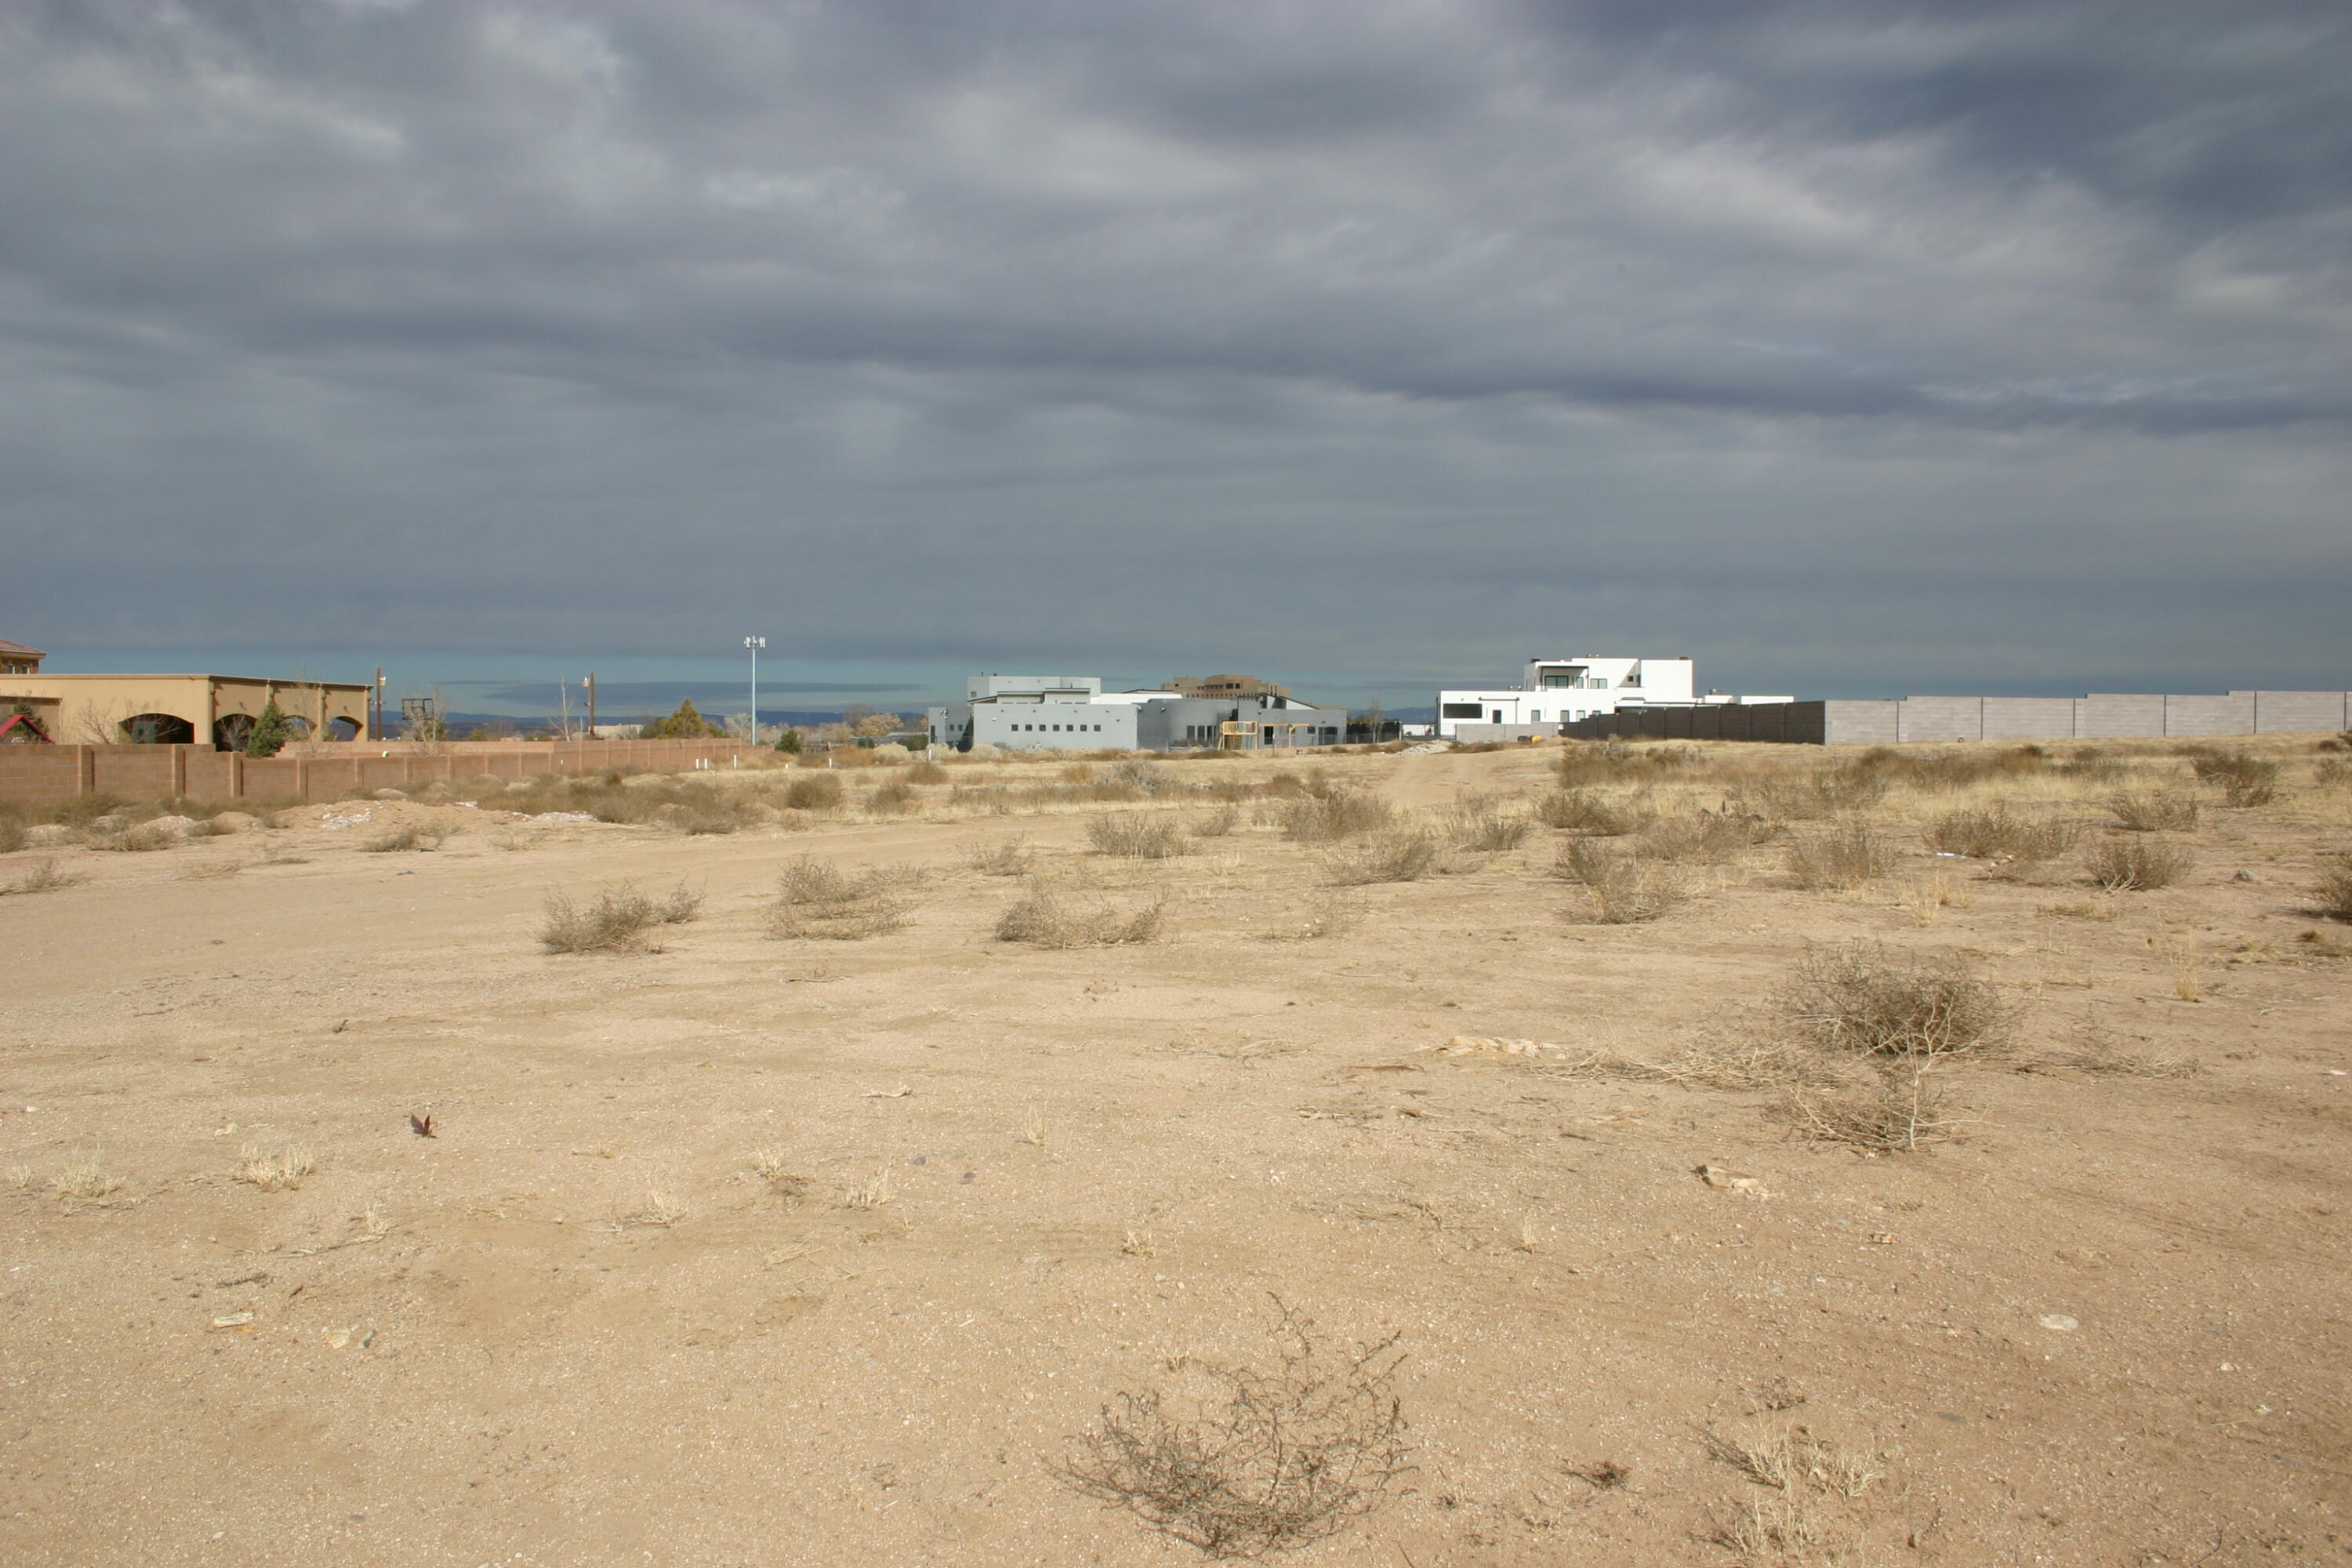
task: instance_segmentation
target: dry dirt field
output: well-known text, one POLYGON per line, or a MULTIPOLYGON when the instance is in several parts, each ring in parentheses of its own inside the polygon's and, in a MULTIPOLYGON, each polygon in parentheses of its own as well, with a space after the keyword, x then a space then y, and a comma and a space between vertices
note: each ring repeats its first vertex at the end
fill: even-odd
POLYGON ((551 792, 311 806, 217 837, 51 828, 0 862, 0 1561, 43 1564, 1179 1564, 1263 1548, 1306 1565, 2263 1563, 2352 1562, 2352 933, 2314 892, 2352 842, 2347 754, 2305 740, 2255 747, 2279 772, 2267 803, 2228 805, 2229 770, 2179 744, 1922 747, 1871 759, 1772 747, 1570 747, 1152 764, 961 762, 927 784, 899 768, 845 770, 843 805, 789 810, 779 791, 821 769, 604 785, 607 797, 677 803, 633 823, 556 818, 551 792), (2158 846, 2186 853, 2171 886, 2103 889, 2092 865, 2158 846), (2196 825, 2127 833, 2110 809, 2118 792, 2196 805, 2196 825), (627 883, 677 919, 635 934, 594 902, 627 883), (549 952, 550 897, 618 950, 549 952))

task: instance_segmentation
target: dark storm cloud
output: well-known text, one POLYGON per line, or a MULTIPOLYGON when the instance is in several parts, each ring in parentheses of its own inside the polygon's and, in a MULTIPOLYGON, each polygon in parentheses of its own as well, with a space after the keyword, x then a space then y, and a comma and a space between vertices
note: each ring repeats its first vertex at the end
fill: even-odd
POLYGON ((17 559, 0 606, 31 641, 721 651, 738 623, 774 631, 780 655, 950 669, 1048 662, 1470 677, 1545 647, 1673 645, 1743 685, 2074 683, 2120 670, 2200 683, 2341 679, 2347 416, 2352 416, 2352 25, 2332 5, 55 5, 0 16, 0 500, 17 559))

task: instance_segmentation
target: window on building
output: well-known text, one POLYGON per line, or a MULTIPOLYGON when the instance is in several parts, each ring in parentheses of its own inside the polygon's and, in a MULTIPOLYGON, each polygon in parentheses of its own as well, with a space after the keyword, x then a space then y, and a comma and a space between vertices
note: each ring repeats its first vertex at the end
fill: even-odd
POLYGON ((1444 718, 1477 720, 1483 717, 1484 711, 1482 705, 1475 702, 1456 702, 1444 704, 1442 710, 1444 718))

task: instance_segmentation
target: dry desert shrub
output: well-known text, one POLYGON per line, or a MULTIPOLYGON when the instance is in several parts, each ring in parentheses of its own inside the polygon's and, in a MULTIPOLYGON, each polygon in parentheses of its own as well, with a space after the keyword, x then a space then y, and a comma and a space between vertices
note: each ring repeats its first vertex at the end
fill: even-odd
POLYGON ((2338 856, 2323 867, 2319 879, 2314 889, 2320 913, 2338 921, 2352 921, 2352 855, 2338 856))
POLYGON ((1892 846, 1864 820, 1854 819, 1826 832, 1806 836, 1790 843, 1787 862, 1800 887, 1814 890, 1857 888, 1891 871, 1896 857, 1892 846))
POLYGON ((843 799, 843 785, 834 772, 826 771, 794 777, 784 789, 784 804, 793 809, 812 810, 828 809, 840 805, 843 799))
POLYGON ((1576 788, 1555 792, 1539 798, 1534 808, 1535 818, 1549 826, 1606 837, 1624 836, 1639 830, 1645 818, 1634 805, 1610 803, 1588 789, 1576 788))
POLYGON ((111 828, 93 827, 85 833, 83 841, 90 849, 112 852, 142 853, 166 850, 175 847, 182 841, 179 835, 169 828, 147 824, 111 828))
POLYGON ((2198 1076, 2204 1070, 2197 1062, 2182 1057, 2165 1057, 2126 1051, 2108 1030, 2086 1016, 2067 1047, 2045 1056, 2038 1065, 2068 1068, 2096 1077, 2118 1077, 2157 1079, 2179 1079, 2198 1076))
POLYGON ((2191 831, 2199 825, 2199 804, 2193 796, 2160 792, 2142 795, 2121 791, 2109 798, 2107 805, 2119 827, 2128 832, 2191 831))
POLYGON ((1105 903, 1074 904, 1046 883, 1035 882, 1001 915, 993 929, 996 940, 1053 949, 1145 943, 1157 939, 1164 925, 1164 902, 1157 900, 1135 911, 1120 911, 1105 903))
POLYGON ((2192 771, 2199 779, 2222 789, 2225 805, 2236 808, 2249 808, 2267 804, 2274 797, 2280 765, 2274 761, 2255 758, 2243 751, 2223 753, 2201 753, 2191 758, 2192 771))
POLYGON ((1423 828, 1395 827, 1376 833, 1360 844, 1338 848, 1324 858, 1328 877, 1337 886, 1357 886, 1419 880, 1436 868, 1441 847, 1437 837, 1423 828))
POLYGON ((1475 852, 1494 853, 1518 847, 1534 825, 1528 817, 1505 810, 1498 796, 1488 794, 1465 795, 1441 816, 1443 830, 1456 847, 1475 852))
POLYGON ((1203 1392, 1182 1401, 1159 1389, 1118 1394, 1051 1473, 1084 1495, 1132 1512, 1149 1525, 1219 1559, 1254 1557, 1325 1539, 1398 1496, 1410 1471, 1406 1425, 1393 1384, 1403 1357, 1394 1335, 1373 1345, 1342 1348, 1316 1331, 1311 1321, 1277 1301, 1277 1363, 1270 1372, 1201 1361, 1191 1364, 1203 1392))
POLYGON ((563 894, 550 894, 540 940, 550 952, 576 953, 655 951, 649 934, 660 925, 687 923, 698 916, 703 896, 681 885, 666 897, 655 900, 625 884, 599 894, 593 902, 581 906, 563 894))
POLYGON ((1034 858, 1024 836, 975 846, 968 856, 968 863, 972 870, 982 875, 1006 877, 1026 876, 1034 867, 1034 858))
POLYGON ((1599 742, 1572 741, 1567 743, 1553 766, 1560 787, 1570 791, 1588 784, 1614 783, 1645 784, 1665 778, 1690 773, 1698 763, 1698 753, 1689 748, 1673 747, 1637 748, 1615 742, 1599 742))
POLYGON ((2117 837, 2105 840, 2094 850, 2087 864, 2091 875, 2101 887, 2111 892, 2150 890, 2173 885, 2187 872, 2194 859, 2186 847, 2159 840, 2117 837))
POLYGON ((866 800, 866 808, 875 815, 902 815, 913 809, 919 798, 911 785, 902 780, 892 780, 877 788, 866 800))
POLYGON ((315 1166, 310 1151, 291 1143, 273 1152, 248 1143, 242 1148, 234 1178, 267 1192, 295 1190, 315 1166))
POLYGON ((1929 849, 1975 858, 2040 862, 2057 858, 2072 849, 2080 837, 2080 827, 2060 820, 2038 820, 2014 816, 2002 805, 1987 810, 1960 809, 1942 815, 1921 835, 1929 849))
POLYGON ((45 858, 35 861, 9 882, 0 885, 0 896, 34 894, 77 885, 89 880, 85 874, 62 870, 54 858, 45 858))
POLYGON ((883 872, 872 868, 852 877, 829 862, 803 856, 788 863, 779 877, 777 900, 769 915, 771 933, 784 939, 859 940, 897 931, 905 923, 908 904, 898 887, 883 872))
POLYGON ((60 1199, 94 1200, 105 1197, 120 1189, 122 1184, 119 1179, 108 1174, 95 1160, 84 1158, 62 1168, 52 1183, 52 1190, 60 1199))
POLYGON ((1088 838, 1097 851, 1109 856, 1150 859, 1175 858, 1192 853, 1192 844, 1181 823, 1171 817, 1136 812, 1098 815, 1088 821, 1088 838))
POLYGON ((1239 824, 1240 813, 1233 805, 1224 805, 1190 822, 1190 830, 1195 837, 1215 838, 1228 837, 1239 824))
POLYGON ((1851 765, 1843 768, 1765 774, 1748 783, 1743 794, 1765 816, 1790 820, 1827 818, 1864 810, 1882 803, 1892 785, 1885 773, 1851 765))
POLYGON ((1387 800, 1362 792, 1342 789, 1320 796, 1310 795, 1281 800, 1275 808, 1275 818, 1286 838, 1293 842, 1323 843, 1375 833, 1392 827, 1398 814, 1387 800))
POLYGON ((412 825, 390 830, 360 846, 362 852, 375 853, 429 852, 437 848, 446 838, 446 835, 412 825))
POLYGON ((945 768, 934 762, 925 760, 915 763, 907 773, 905 781, 911 784, 925 785, 943 784, 950 782, 950 776, 945 768))
POLYGON ((1748 1090, 1810 1084, 1823 1085, 1838 1081, 1831 1064, 1807 1045, 1784 1039, 1753 1039, 1692 1048, 1676 1057, 1656 1062, 1602 1048, 1563 1059, 1543 1069, 1545 1076, 1575 1079, 1613 1079, 1632 1081, 1670 1083, 1729 1090, 1748 1090))
POLYGON ((1707 864, 1721 864, 1737 858, 1743 851, 1778 837, 1783 831, 1781 824, 1762 817, 1705 812, 1695 817, 1656 819, 1640 828, 1639 853, 1656 860, 1689 860, 1707 864))
POLYGON ((1833 1053, 1924 1064, 1958 1053, 1990 1051, 2006 1043, 2014 1019, 1994 987, 1959 953, 1893 953, 1880 945, 1857 943, 1836 949, 1810 951, 1780 989, 1776 1001, 1802 1034, 1833 1053))
POLYGON ((1780 1118, 1804 1137, 1874 1153, 1912 1152, 1928 1144, 1948 1141, 1968 1120, 1960 1116, 1943 1080, 1924 1068, 1886 1072, 1870 1080, 1828 1094, 1790 1093, 1778 1109, 1780 1118))
POLYGON ((1674 867, 1649 861, 1637 852, 1610 850, 1592 839, 1574 839, 1563 845, 1551 874, 1580 885, 1591 900, 1593 919, 1603 924, 1638 923, 1656 920, 1688 899, 1690 886, 1681 871, 1674 867))

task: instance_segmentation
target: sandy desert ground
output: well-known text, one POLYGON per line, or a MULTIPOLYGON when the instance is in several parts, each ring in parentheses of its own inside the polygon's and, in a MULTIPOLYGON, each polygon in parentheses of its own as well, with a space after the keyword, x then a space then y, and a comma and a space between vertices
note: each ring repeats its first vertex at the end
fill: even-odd
MULTIPOLYGON (((1215 1412, 1219 1367, 1276 1370, 1286 1309, 1343 1372, 1350 1347, 1394 1342, 1345 1420, 1400 1413, 1402 1442, 1339 1485, 1333 1532, 1282 1552, 1286 1563, 1415 1568, 1600 1563, 2237 1564, 2352 1561, 2352 928, 2324 917, 2312 889, 2352 840, 2345 757, 2302 740, 2254 748, 2282 766, 2274 800, 2232 809, 2182 745, 1933 748, 1988 772, 1927 776, 1883 758, 1884 795, 1828 798, 1880 834, 1892 863, 1853 888, 1797 886, 1790 849, 1849 829, 1800 813, 1725 856, 1512 820, 1553 795, 1558 748, 1161 764, 1139 800, 1085 799, 1118 764, 960 763, 889 816, 860 805, 903 768, 849 771, 847 804, 706 834, 412 800, 342 803, 147 854, 40 843, 0 858, 0 887, 50 870, 64 885, 0 900, 0 1560, 11 1564, 1185 1564, 1202 1552, 1075 1483, 1120 1394, 1162 1394, 1172 1423, 1215 1412), (1960 963, 2012 1019, 2008 1037, 1937 1061, 1931 1140, 1888 1152, 1822 1137, 1816 1120, 1878 1080, 1790 999, 1807 960, 1960 963), (621 885, 703 900, 635 951, 552 953, 540 941, 551 894, 584 905, 621 885), (1571 840, 1641 857, 1687 899, 1653 920, 1610 923, 1554 864, 1571 840), (2079 840, 2042 861, 1936 855, 1922 831, 2000 801, 2019 819, 2079 824, 2079 840), (999 918, 1041 884, 1076 921, 1160 910, 1150 941, 1058 948, 996 938, 999 918), (777 885, 806 858, 872 881, 829 936, 775 933, 777 885), (2123 840, 2185 846, 2189 869, 2169 888, 2105 892, 2084 867, 2123 840), (1322 842, 1285 837, 1306 788, 1388 805, 1396 822, 1322 842), (2126 835, 2105 805, 2118 789, 2194 797, 2194 829, 2126 835), (1107 814, 1182 825, 1189 853, 1140 859, 1095 847, 1107 814), (1422 832, 1423 876, 1333 884, 1422 832), (435 849, 369 850, 403 826, 450 833, 435 849)), ((1582 805, 1683 823, 1855 763, 1780 748, 1669 747, 1589 763, 1582 805)), ((712 784, 766 802, 793 770, 712 784)))

